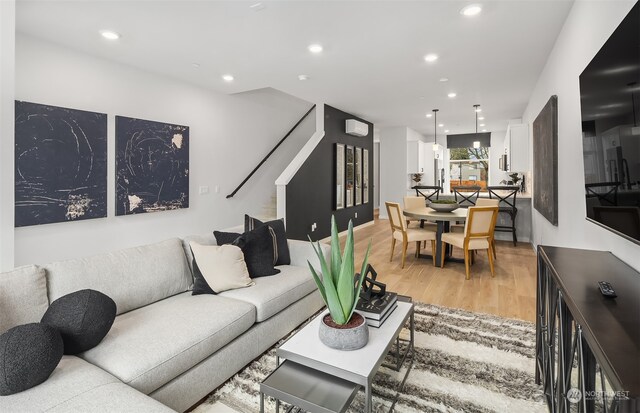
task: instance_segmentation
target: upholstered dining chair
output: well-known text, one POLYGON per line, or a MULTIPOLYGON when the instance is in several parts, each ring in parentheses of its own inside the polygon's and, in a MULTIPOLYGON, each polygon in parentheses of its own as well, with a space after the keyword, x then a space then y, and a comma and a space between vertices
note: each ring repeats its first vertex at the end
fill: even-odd
MULTIPOLYGON (((499 207, 500 200, 496 199, 484 198, 478 198, 476 201, 476 206, 486 206, 499 207)), ((492 235, 491 241, 494 260, 497 259, 495 244, 495 239, 492 235)), ((494 236, 495 234, 495 228, 494 230, 494 236)), ((497 222, 497 217, 496 220, 497 222)))
MULTIPOLYGON (((468 213, 464 233, 448 233, 442 234, 443 250, 443 256, 447 244, 460 248, 464 251, 466 279, 470 280, 470 264, 472 259, 471 252, 475 250, 488 250, 488 256, 492 277, 495 276, 493 258, 493 246, 491 242, 493 235, 498 212, 498 207, 494 206, 475 206, 468 208, 468 213)), ((444 266, 444 255, 441 260, 441 266, 444 266)))
MULTIPOLYGON (((426 205, 424 197, 412 196, 406 196, 403 198, 404 210, 408 210, 420 208, 424 208, 426 205)), ((419 222, 424 221, 419 219, 406 217, 406 221, 408 226, 409 226, 411 222, 419 222)))
POLYGON ((385 202, 392 233, 392 241, 390 259, 390 263, 393 259, 393 257, 396 241, 402 241, 402 269, 405 265, 407 247, 410 242, 416 242, 416 258, 420 253, 420 249, 422 241, 431 241, 433 262, 435 266, 435 248, 436 232, 428 228, 407 228, 406 220, 398 203, 389 202, 385 202))

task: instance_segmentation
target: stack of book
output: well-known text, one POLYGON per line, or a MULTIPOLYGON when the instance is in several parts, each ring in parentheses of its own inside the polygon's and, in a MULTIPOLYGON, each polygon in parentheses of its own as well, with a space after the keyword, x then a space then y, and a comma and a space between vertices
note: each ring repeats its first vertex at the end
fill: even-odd
POLYGON ((393 312, 397 306, 397 294, 392 292, 387 292, 381 297, 372 297, 370 300, 366 301, 361 298, 356 306, 356 310, 365 317, 368 325, 374 327, 380 327, 389 316, 393 312))

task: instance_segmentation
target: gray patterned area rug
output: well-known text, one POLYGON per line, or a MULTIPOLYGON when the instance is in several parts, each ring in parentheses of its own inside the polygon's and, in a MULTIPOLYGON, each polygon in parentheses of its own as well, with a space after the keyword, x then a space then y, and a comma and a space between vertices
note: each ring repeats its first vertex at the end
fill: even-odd
MULTIPOLYGON (((415 358, 413 367, 395 408, 396 412, 420 413, 443 412, 488 413, 493 412, 534 413, 547 411, 541 388, 534 382, 535 350, 535 326, 531 323, 420 303, 416 303, 415 312, 416 331, 415 340, 415 358)), ((259 411, 259 383, 275 368, 275 346, 227 382, 195 409, 195 413, 254 413, 259 411)), ((381 367, 374 380, 374 412, 387 412, 404 371, 397 372, 381 367)), ((348 413, 362 412, 364 408, 364 395, 359 392, 348 413)), ((275 403, 269 399, 264 411, 275 412, 275 403)))

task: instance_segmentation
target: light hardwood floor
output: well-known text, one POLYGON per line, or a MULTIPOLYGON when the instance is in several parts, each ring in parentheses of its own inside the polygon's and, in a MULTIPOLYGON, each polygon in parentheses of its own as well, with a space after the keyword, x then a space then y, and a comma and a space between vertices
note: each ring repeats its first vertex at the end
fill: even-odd
MULTIPOLYGON (((409 244, 405 269, 401 268, 401 246, 396 245, 393 261, 389 262, 391 242, 391 233, 388 220, 375 219, 374 224, 355 231, 356 272, 360 270, 360 266, 369 241, 373 241, 369 261, 378 273, 378 280, 386 284, 388 289, 404 295, 408 295, 421 302, 514 318, 535 322, 536 274, 536 256, 531 244, 519 242, 516 248, 511 242, 497 241, 497 259, 495 263, 495 278, 491 277, 486 251, 479 251, 471 270, 472 280, 465 280, 464 263, 446 263, 444 268, 433 267, 431 259, 415 259, 415 244, 409 244)), ((454 248, 454 257, 463 258, 463 251, 454 248)), ((430 253, 430 244, 424 252, 430 253)))

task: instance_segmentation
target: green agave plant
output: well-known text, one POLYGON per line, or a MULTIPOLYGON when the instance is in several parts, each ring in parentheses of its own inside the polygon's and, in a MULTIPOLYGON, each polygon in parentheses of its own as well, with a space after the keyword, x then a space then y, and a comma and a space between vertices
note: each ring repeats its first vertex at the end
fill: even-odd
POLYGON ((356 280, 354 260, 353 222, 349 220, 347 237, 343 255, 341 255, 337 225, 332 215, 331 244, 331 263, 327 263, 319 243, 315 244, 309 239, 320 262, 322 277, 318 275, 313 266, 308 262, 312 274, 324 301, 328 308, 332 319, 337 325, 344 325, 350 320, 357 303, 371 247, 371 240, 363 261, 359 277, 356 280))

